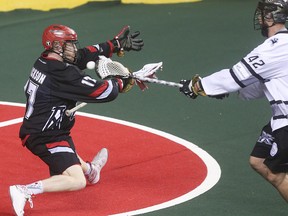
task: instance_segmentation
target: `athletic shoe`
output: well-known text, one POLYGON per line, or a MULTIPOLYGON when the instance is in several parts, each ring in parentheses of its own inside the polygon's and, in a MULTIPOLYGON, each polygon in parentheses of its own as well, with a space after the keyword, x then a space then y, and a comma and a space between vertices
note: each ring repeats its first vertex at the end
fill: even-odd
POLYGON ((108 159, 108 151, 106 148, 102 148, 97 154, 94 158, 90 164, 91 168, 91 170, 89 174, 87 175, 86 176, 87 181, 91 184, 96 184, 100 179, 100 174, 101 170, 105 165, 108 159))
POLYGON ((9 189, 10 197, 12 202, 13 208, 17 216, 23 216, 24 214, 24 208, 27 200, 30 204, 30 207, 33 208, 32 196, 31 195, 28 190, 26 186, 22 185, 12 185, 14 186, 10 186, 9 189))

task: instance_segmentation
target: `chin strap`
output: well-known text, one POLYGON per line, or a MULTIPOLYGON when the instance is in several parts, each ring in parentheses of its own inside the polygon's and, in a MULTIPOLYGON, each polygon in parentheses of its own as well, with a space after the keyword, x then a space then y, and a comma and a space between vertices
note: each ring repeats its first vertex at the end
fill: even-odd
POLYGON ((66 59, 64 54, 63 57, 62 57, 65 62, 73 64, 76 64, 78 59, 77 56, 78 56, 76 52, 76 54, 73 60, 74 61, 72 61, 67 58, 66 59))
POLYGON ((73 61, 72 61, 64 55, 64 52, 58 52, 54 50, 49 50, 49 52, 52 52, 60 56, 63 60, 64 61, 71 64, 76 64, 78 59, 78 55, 77 52, 74 58, 73 61))
POLYGON ((48 51, 54 53, 58 55, 62 58, 63 58, 63 53, 55 51, 56 50, 51 49, 51 50, 48 51))
POLYGON ((268 29, 276 25, 277 23, 276 24, 274 20, 273 23, 271 26, 265 25, 267 24, 262 24, 261 28, 261 32, 262 36, 266 37, 267 39, 269 37, 269 33, 268 29))

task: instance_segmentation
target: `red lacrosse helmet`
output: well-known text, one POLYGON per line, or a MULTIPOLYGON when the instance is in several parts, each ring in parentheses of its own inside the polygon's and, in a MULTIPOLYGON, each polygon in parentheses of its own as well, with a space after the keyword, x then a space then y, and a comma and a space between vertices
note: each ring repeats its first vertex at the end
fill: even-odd
POLYGON ((60 42, 60 45, 62 48, 65 43, 65 41, 77 41, 77 33, 72 29, 66 26, 57 24, 55 24, 48 26, 44 31, 42 37, 42 43, 46 51, 47 50, 51 50, 52 48, 53 42, 56 41, 60 42))

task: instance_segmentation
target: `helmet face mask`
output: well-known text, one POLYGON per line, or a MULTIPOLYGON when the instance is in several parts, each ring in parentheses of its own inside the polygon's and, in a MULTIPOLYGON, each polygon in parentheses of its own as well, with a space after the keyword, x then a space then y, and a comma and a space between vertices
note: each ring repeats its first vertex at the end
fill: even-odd
POLYGON ((285 24, 286 21, 288 16, 288 4, 287 0, 264 0, 261 2, 259 2, 254 15, 254 29, 256 30, 260 30, 261 28, 263 36, 267 37, 268 35, 268 28, 278 23, 285 24))
POLYGON ((76 32, 72 29, 66 26, 62 25, 55 25, 55 24, 47 27, 44 31, 42 37, 42 43, 44 47, 45 50, 48 51, 56 53, 62 57, 64 61, 66 61, 70 63, 75 63, 77 59, 77 45, 78 43, 77 36, 76 32))
POLYGON ((76 63, 77 59, 78 47, 79 44, 78 41, 65 41, 65 42, 62 47, 63 48, 62 57, 66 62, 72 63, 76 63))

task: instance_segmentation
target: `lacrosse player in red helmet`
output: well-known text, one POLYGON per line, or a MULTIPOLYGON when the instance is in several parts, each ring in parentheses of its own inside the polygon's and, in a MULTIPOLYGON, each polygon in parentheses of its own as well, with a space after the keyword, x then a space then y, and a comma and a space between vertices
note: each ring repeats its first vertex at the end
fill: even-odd
POLYGON ((16 185, 10 186, 9 191, 13 206, 16 215, 24 215, 24 208, 27 200, 32 208, 32 196, 43 193, 48 192, 73 191, 85 188, 86 184, 96 184, 100 179, 100 172, 106 163, 108 158, 108 152, 106 148, 101 149, 91 162, 84 162, 77 153, 73 140, 70 135, 70 131, 75 122, 74 113, 70 116, 65 115, 65 111, 74 107, 77 101, 92 103, 104 103, 114 100, 118 95, 118 93, 126 92, 133 86, 133 81, 129 78, 114 78, 102 80, 96 80, 82 71, 86 66, 87 62, 92 61, 98 61, 100 54, 110 58, 113 53, 120 53, 122 56, 124 51, 140 51, 144 44, 142 39, 137 38, 140 33, 136 32, 130 35, 130 27, 126 26, 112 40, 83 48, 78 48, 78 38, 76 32, 72 29, 63 25, 55 24, 47 27, 43 32, 42 41, 45 50, 36 61, 32 69, 25 87, 25 93, 27 98, 26 109, 19 135, 24 146, 48 165, 51 177, 43 180, 37 181, 27 185, 16 185))
POLYGON ((201 78, 197 75, 191 80, 181 80, 180 83, 184 85, 179 90, 190 98, 195 99, 198 95, 207 96, 223 99, 231 92, 238 92, 240 98, 248 100, 257 98, 266 97, 271 106, 272 112, 272 116, 268 124, 264 126, 260 135, 250 156, 250 163, 253 168, 276 188, 284 199, 288 202, 288 69, 288 32, 285 25, 288 15, 288 4, 287 0, 264 0, 259 2, 254 15, 255 23, 254 28, 260 30, 263 36, 268 38, 264 42, 253 50, 230 69, 224 69, 209 76, 201 78))

